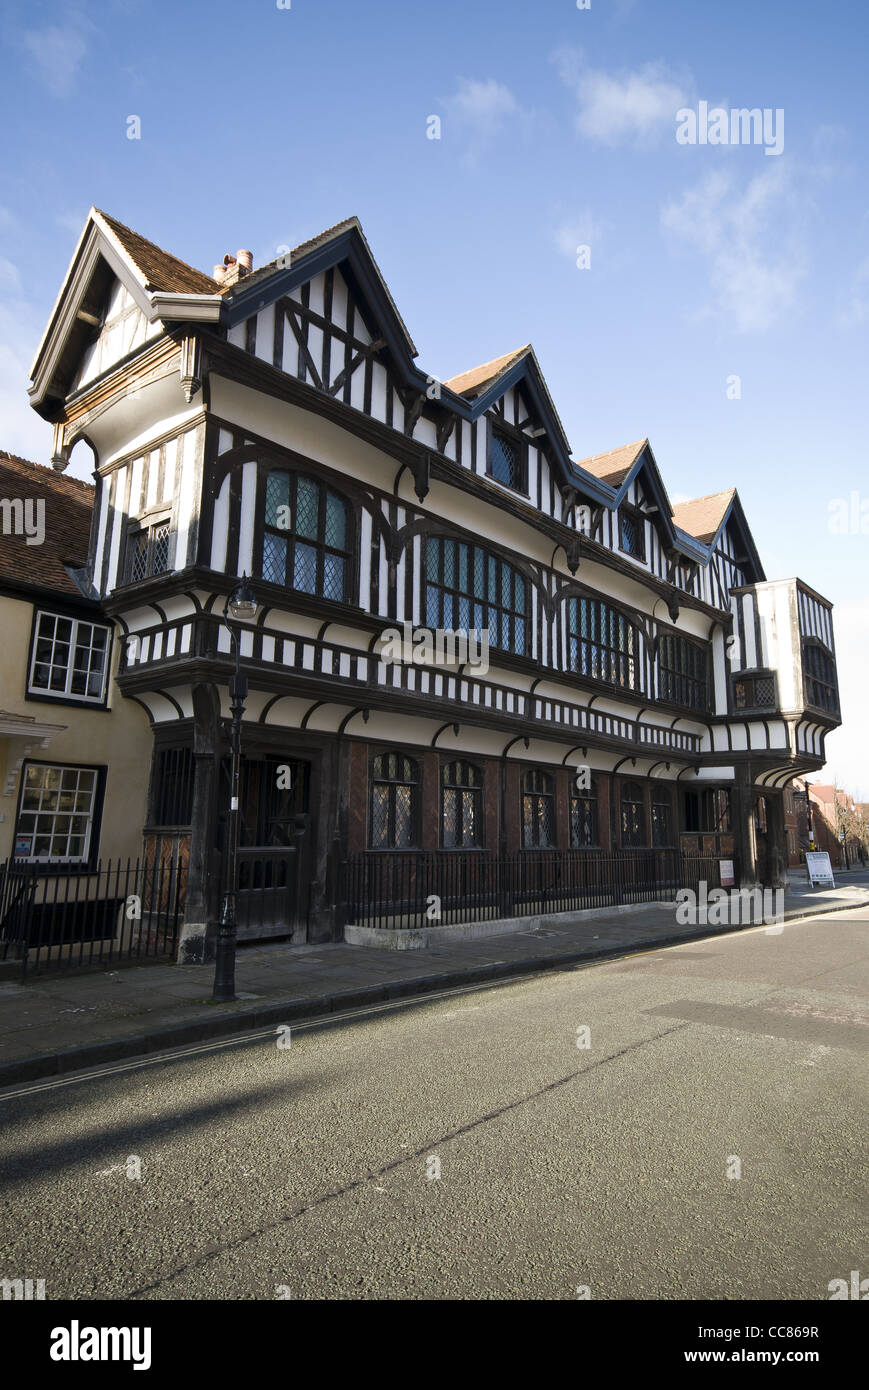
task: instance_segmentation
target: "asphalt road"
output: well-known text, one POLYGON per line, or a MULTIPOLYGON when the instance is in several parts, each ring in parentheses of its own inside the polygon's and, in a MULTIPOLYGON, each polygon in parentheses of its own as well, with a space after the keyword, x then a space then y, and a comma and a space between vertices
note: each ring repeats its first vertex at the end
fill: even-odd
POLYGON ((759 929, 364 1015, 331 1027, 294 1028, 286 1047, 273 1034, 246 1045, 221 1044, 156 1064, 133 1063, 0 1094, 0 1277, 45 1278, 47 1298, 122 1299, 576 1299, 584 1289, 596 1299, 827 1299, 830 1280, 869 1273, 865 1165, 869 1029, 869 909, 796 922, 775 935, 759 929))

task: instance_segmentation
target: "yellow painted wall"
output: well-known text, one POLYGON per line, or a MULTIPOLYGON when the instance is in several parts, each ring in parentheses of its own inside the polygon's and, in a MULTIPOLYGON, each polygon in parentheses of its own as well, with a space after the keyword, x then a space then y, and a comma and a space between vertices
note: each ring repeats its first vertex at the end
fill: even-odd
MULTIPOLYGON (((121 696, 113 679, 121 649, 117 637, 113 643, 113 659, 108 692, 109 710, 84 708, 52 700, 33 700, 26 697, 27 667, 34 608, 34 603, 0 595, 0 711, 42 723, 67 726, 43 750, 35 740, 27 757, 43 762, 107 766, 105 796, 96 852, 100 858, 140 858, 151 763, 152 735, 148 718, 141 706, 121 696)), ((11 854, 20 786, 20 771, 16 776, 12 795, 3 795, 7 773, 21 755, 24 747, 18 740, 0 739, 0 863, 11 854)), ((37 605, 51 611, 50 600, 37 605)))

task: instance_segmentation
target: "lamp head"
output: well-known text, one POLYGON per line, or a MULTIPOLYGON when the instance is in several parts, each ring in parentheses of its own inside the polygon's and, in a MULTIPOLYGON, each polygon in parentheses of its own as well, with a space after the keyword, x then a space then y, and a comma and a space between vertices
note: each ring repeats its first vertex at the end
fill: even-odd
POLYGON ((227 600, 227 615, 236 621, 245 622, 254 622, 260 609, 260 604, 245 573, 236 588, 227 600))

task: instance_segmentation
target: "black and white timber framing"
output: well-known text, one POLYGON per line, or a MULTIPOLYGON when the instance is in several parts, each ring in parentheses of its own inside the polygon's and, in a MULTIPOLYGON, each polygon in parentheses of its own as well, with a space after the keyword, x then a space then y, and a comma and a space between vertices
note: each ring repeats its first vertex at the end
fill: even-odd
POLYGON ((32 403, 55 429, 54 464, 62 469, 82 439, 93 452, 97 491, 90 555, 91 582, 124 641, 119 690, 145 707, 153 726, 152 791, 142 834, 173 845, 189 865, 185 959, 205 953, 216 904, 231 661, 223 604, 238 575, 253 575, 263 611, 241 642, 250 681, 244 735, 250 770, 248 848, 272 852, 293 839, 311 905, 293 940, 340 935, 336 874, 346 855, 372 849, 373 787, 389 750, 407 756, 414 768, 412 843, 428 850, 443 846, 443 789, 457 760, 476 769, 486 791, 477 848, 522 850, 525 774, 539 768, 552 780, 551 844, 569 849, 573 830, 571 769, 588 765, 595 783, 598 847, 617 849, 627 834, 620 806, 626 780, 644 789, 647 844, 659 834, 737 857, 742 881, 779 880, 785 860, 780 788, 794 776, 823 766, 825 733, 839 722, 831 605, 798 579, 768 582, 735 492, 704 539, 679 528, 648 440, 621 451, 614 471, 577 464, 530 346, 475 372, 440 383, 416 364, 418 355, 355 218, 226 288, 157 289, 115 224, 92 209, 33 368, 32 403), (484 598, 512 635, 489 649, 489 670, 382 661, 383 634, 405 623, 432 626, 432 583, 454 614, 471 581, 450 579, 459 563, 482 566, 484 598), (286 554, 268 517, 278 494, 319 512, 288 533, 294 554, 279 577, 274 556, 286 554), (601 602, 618 652, 603 660, 581 627, 601 602), (272 807, 262 782, 276 763, 294 768, 292 804, 272 807), (717 792, 729 792, 729 815, 713 826, 696 807, 717 792))

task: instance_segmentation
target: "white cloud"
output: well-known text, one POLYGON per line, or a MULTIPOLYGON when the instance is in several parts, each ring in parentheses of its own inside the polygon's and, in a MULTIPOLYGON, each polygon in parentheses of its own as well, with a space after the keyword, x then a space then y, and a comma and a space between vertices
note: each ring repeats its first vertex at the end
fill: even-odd
POLYGON ((800 281, 806 276, 807 260, 799 233, 797 203, 786 168, 777 163, 740 187, 732 170, 710 173, 699 185, 662 209, 661 228, 701 251, 710 261, 709 278, 716 311, 742 331, 763 330, 794 306, 800 281))
POLYGON ((492 78, 484 80, 459 78, 455 92, 444 103, 446 115, 445 134, 449 137, 450 131, 455 130, 465 142, 465 153, 470 162, 474 162, 488 145, 512 123, 528 116, 507 86, 492 78))
POLYGON ((566 221, 556 228, 555 241, 558 248, 564 255, 574 258, 580 245, 592 248, 600 244, 605 224, 586 211, 570 221, 566 221))
POLYGON ((664 132, 674 133, 676 112, 689 102, 689 85, 662 63, 649 63, 639 69, 606 71, 589 67, 577 49, 561 49, 553 57, 562 80, 575 94, 578 106, 575 122, 576 130, 582 137, 608 145, 623 143, 648 144, 664 132))
POLYGON ((33 61, 37 72, 52 94, 64 96, 72 91, 76 83, 78 71, 87 50, 87 43, 79 28, 69 24, 65 26, 51 26, 24 32, 21 37, 23 45, 33 61))

